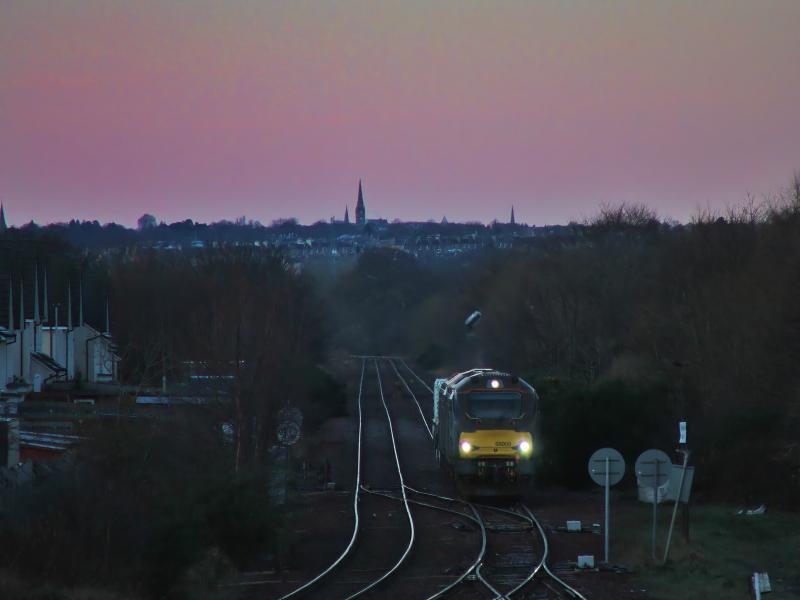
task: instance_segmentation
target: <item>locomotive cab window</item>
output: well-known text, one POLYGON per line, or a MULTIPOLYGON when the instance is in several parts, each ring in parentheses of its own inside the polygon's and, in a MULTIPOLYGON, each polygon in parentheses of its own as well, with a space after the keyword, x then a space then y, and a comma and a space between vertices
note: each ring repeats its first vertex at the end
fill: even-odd
POLYGON ((474 418, 485 419, 514 419, 519 417, 521 413, 521 394, 514 392, 473 392, 469 394, 468 403, 468 415, 474 418))

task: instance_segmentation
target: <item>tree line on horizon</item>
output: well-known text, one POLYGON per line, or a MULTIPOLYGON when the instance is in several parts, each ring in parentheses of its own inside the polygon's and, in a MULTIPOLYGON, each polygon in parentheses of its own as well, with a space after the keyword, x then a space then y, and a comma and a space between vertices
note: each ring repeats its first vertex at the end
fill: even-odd
POLYGON ((606 207, 574 235, 536 240, 523 249, 489 252, 465 259, 461 265, 428 263, 390 249, 362 255, 356 266, 333 281, 327 291, 336 312, 338 343, 364 353, 405 353, 439 375, 486 365, 514 372, 532 380, 542 395, 544 415, 543 476, 554 483, 585 486, 585 460, 597 446, 618 446, 632 456, 652 446, 674 449, 678 420, 689 420, 698 492, 737 502, 772 502, 789 507, 800 490, 800 342, 800 181, 779 199, 765 204, 749 203, 722 215, 701 214, 689 228, 664 228, 645 206, 606 207), (484 316, 472 332, 466 329, 463 320, 477 308, 484 316))
POLYGON ((81 278, 89 290, 104 290, 111 301, 111 330, 120 348, 124 384, 145 391, 187 380, 193 371, 207 376, 211 403, 164 418, 102 419, 84 423, 80 432, 89 440, 78 449, 74 469, 50 475, 6 511, 8 518, 1 520, 0 595, 27 594, 34 583, 45 597, 72 598, 68 590, 99 589, 79 597, 212 598, 222 577, 280 562, 282 510, 271 503, 266 488, 278 411, 292 398, 305 412, 304 435, 311 435, 328 418, 345 414, 350 390, 331 367, 345 353, 405 354, 432 374, 442 375, 477 366, 491 366, 520 374, 534 384, 541 397, 540 482, 579 488, 586 485, 585 459, 597 447, 611 444, 632 458, 647 447, 673 448, 677 420, 687 419, 699 495, 737 502, 766 502, 791 507, 800 490, 800 335, 800 182, 777 202, 746 205, 722 215, 698 215, 691 227, 666 227, 649 208, 636 205, 610 206, 560 236, 543 236, 514 249, 490 249, 449 261, 422 260, 397 249, 368 249, 350 263, 297 267, 275 248, 223 246, 166 253, 148 249, 124 260, 45 239, 30 241, 24 251, 3 254, 8 269, 42 258, 81 278), (470 332, 463 321, 476 308, 484 316, 470 332))

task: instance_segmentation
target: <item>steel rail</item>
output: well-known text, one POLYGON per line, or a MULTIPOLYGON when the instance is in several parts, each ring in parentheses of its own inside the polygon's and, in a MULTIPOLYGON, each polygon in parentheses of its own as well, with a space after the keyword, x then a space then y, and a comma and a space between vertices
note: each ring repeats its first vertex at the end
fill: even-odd
MULTIPOLYGON (((474 516, 458 510, 443 507, 413 499, 407 500, 411 504, 445 512, 464 518, 473 522, 478 526, 478 523, 474 516)), ((362 492, 373 495, 393 500, 399 502, 403 502, 402 497, 392 495, 391 493, 384 491, 378 491, 362 486, 362 492)))
MULTIPOLYGON (((487 545, 487 536, 484 522, 474 505, 468 502, 430 493, 419 491, 403 484, 404 492, 405 490, 450 502, 459 502, 467 505, 474 514, 473 521, 477 523, 481 531, 481 547, 478 557, 468 569, 447 586, 425 600, 435 600, 442 597, 465 580, 473 571, 479 581, 496 596, 501 595, 480 572, 487 545)), ((423 411, 415 395, 404 378, 400 374, 391 358, 387 358, 395 373, 411 396, 417 406, 423 424, 429 436, 433 441, 433 435, 423 411)), ((423 503, 423 505, 449 512, 454 512, 447 509, 437 507, 423 503)), ((423 380, 416 378, 425 385, 423 380)), ((416 376, 406 365, 407 369, 416 376)))
POLYGON ((481 563, 475 571, 477 579, 491 592, 494 594, 494 599, 506 600, 510 600, 498 590, 481 574, 480 570, 484 563, 481 563))
MULTIPOLYGON (((448 591, 460 583, 473 571, 480 582, 496 595, 493 600, 503 600, 518 592, 532 581, 542 570, 574 598, 581 600, 586 600, 585 596, 558 577, 547 567, 547 560, 549 553, 549 545, 545 531, 534 515, 525 505, 521 505, 527 515, 523 515, 515 511, 487 505, 470 503, 465 501, 415 489, 409 486, 403 486, 408 490, 414 493, 452 502, 461 502, 470 507, 480 525, 483 539, 483 545, 480 559, 455 582, 435 595, 425 600, 433 600, 442 596, 448 591), (486 530, 483 521, 475 506, 526 521, 532 527, 537 529, 541 537, 543 549, 541 559, 524 580, 504 594, 495 589, 479 571, 483 563, 482 559, 486 545, 486 530)), ((395 366, 394 361, 390 358, 386 358, 393 368, 396 374, 416 403, 424 424, 429 434, 433 438, 426 419, 417 398, 395 366)), ((408 366, 403 358, 399 357, 400 362, 422 385, 432 392, 431 388, 408 366)))
POLYGON ((398 358, 402 364, 429 392, 433 393, 433 389, 422 379, 410 368, 402 357, 398 358))
MULTIPOLYGON (((532 570, 525 579, 506 593, 506 597, 510 597, 519 591, 531 582, 542 569, 546 563, 549 551, 549 547, 546 538, 543 538, 543 547, 540 561, 532 570)), ((498 600, 499 597, 494 599, 494 600, 498 600)))
POLYGON ((354 521, 354 526, 350 541, 339 557, 322 572, 315 577, 286 595, 280 597, 278 600, 287 600, 307 590, 331 573, 335 568, 339 566, 348 555, 352 549, 356 541, 360 525, 359 510, 358 506, 361 487, 362 436, 362 395, 366 361, 362 359, 362 365, 357 404, 358 406, 358 426, 356 482, 353 501, 354 521))
POLYGON ((478 507, 516 518, 530 524, 532 528, 536 528, 541 538, 543 548, 541 560, 527 577, 519 584, 504 594, 498 591, 494 591, 495 596, 494 600, 499 600, 510 597, 518 592, 533 580, 538 573, 542 570, 574 598, 581 600, 587 600, 585 596, 555 575, 546 564, 549 556, 549 543, 544 529, 531 511, 524 505, 520 505, 527 514, 521 514, 512 510, 481 504, 468 503, 461 500, 418 490, 407 486, 410 492, 452 502, 459 502, 464 503, 471 507, 478 507))
POLYGON ((476 509, 471 504, 467 503, 467 505, 473 512, 474 516, 473 520, 478 524, 481 534, 481 545, 478 556, 468 568, 459 577, 444 588, 427 598, 426 600, 436 600, 443 597, 453 589, 459 585, 474 571, 479 578, 478 572, 483 562, 487 546, 487 536, 485 526, 476 509))
MULTIPOLYGON (((545 560, 542 566, 545 572, 557 583, 574 598, 581 600, 587 600, 587 598, 580 592, 555 575, 550 569, 545 560)), ((526 505, 522 504, 521 507, 538 529, 545 548, 545 553, 547 553, 549 549, 546 533, 538 520, 526 505)))
POLYGON ((429 437, 433 440, 433 434, 427 419, 416 396, 411 389, 406 380, 402 377, 392 359, 387 359, 398 378, 411 396, 418 409, 419 413, 429 437))
MULTIPOLYGON (((455 510, 416 500, 409 500, 410 503, 436 510, 453 514, 469 520, 476 524, 480 528, 481 534, 481 547, 478 556, 466 570, 452 582, 425 600, 436 600, 443 597, 462 582, 482 564, 484 558, 487 545, 487 541, 486 530, 482 520, 472 504, 466 502, 443 497, 438 497, 449 501, 465 503, 473 512, 474 516, 455 510)), ((387 493, 378 492, 364 488, 364 492, 391 499, 397 501, 402 501, 402 499, 387 493)), ((436 498, 437 496, 432 494, 426 494, 436 498)), ((406 488, 413 491, 407 485, 406 488)))
POLYGON ((379 368, 378 369, 377 358, 373 360, 378 383, 380 397, 385 411, 397 471, 401 486, 402 499, 407 517, 410 530, 409 540, 404 552, 398 560, 386 573, 363 588, 348 596, 345 600, 352 600, 362 595, 368 591, 374 588, 393 574, 403 563, 409 554, 413 546, 415 538, 415 530, 414 523, 407 494, 401 466, 390 412, 384 396, 383 391, 379 368))
POLYGON ((515 511, 494 506, 477 503, 470 503, 461 499, 453 498, 416 489, 409 486, 405 486, 408 490, 414 493, 452 502, 458 502, 466 504, 472 504, 481 508, 510 516, 526 522, 532 527, 534 527, 534 523, 532 519, 515 511))
MULTIPOLYGON (((441 597, 463 581, 474 570, 477 580, 484 586, 497 598, 503 600, 508 597, 499 591, 481 574, 480 570, 483 564, 487 543, 487 537, 485 524, 475 504, 466 501, 432 493, 418 490, 407 486, 408 490, 414 493, 454 503, 461 503, 467 505, 473 513, 475 517, 475 521, 479 524, 482 536, 482 545, 480 554, 478 558, 470 568, 455 581, 451 584, 426 600, 432 600, 441 597)), ((487 509, 508 514, 527 522, 531 522, 528 518, 515 512, 495 507, 481 505, 477 505, 487 509)))

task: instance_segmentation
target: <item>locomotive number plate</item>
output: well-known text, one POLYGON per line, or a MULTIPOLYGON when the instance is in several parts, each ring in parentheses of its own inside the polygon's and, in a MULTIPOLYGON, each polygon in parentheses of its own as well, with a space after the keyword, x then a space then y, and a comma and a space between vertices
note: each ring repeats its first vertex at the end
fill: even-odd
POLYGON ((496 441, 495 444, 496 446, 505 447, 509 447, 513 445, 513 443, 509 441, 496 441))

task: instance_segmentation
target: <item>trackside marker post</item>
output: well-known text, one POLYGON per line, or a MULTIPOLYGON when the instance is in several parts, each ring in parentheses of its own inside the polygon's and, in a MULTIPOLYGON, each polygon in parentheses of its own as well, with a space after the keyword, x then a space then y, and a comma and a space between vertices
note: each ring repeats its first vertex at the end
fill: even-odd
POLYGON ((690 453, 688 449, 678 450, 683 454, 684 458, 679 485, 676 496, 671 520, 666 543, 662 565, 666 564, 668 558, 672 535, 674 528, 678 507, 683 496, 683 490, 686 477, 687 469, 690 453))
POLYGON ((604 559, 607 564, 609 561, 609 539, 610 517, 610 470, 609 466, 610 462, 608 455, 605 458, 605 491, 604 495, 605 499, 605 524, 604 547, 604 559))
MULTIPOLYGON (((683 455, 683 464, 681 470, 681 475, 675 498, 675 502, 663 557, 662 566, 666 564, 669 554, 672 535, 674 528, 679 504, 684 500, 684 487, 687 483, 688 464, 690 455, 690 451, 687 446, 686 421, 681 421, 679 424, 679 447, 676 451, 683 455)), ((689 493, 691 489, 687 489, 685 495, 686 511, 688 511, 689 493)), ((688 541, 688 514, 684 512, 686 523, 685 521, 686 536, 688 541)), ((689 477, 689 487, 691 484, 691 477, 689 477)))
POLYGON ((589 459, 588 470, 591 478, 596 484, 604 486, 604 503, 605 515, 604 538, 604 560, 607 565, 609 560, 610 518, 610 488, 621 480, 625 471, 625 461, 619 452, 611 448, 603 448, 595 452, 589 459))
POLYGON ((661 450, 651 449, 642 453, 636 461, 635 466, 637 481, 640 487, 651 489, 653 495, 651 553, 652 559, 656 561, 657 508, 659 499, 658 492, 669 480, 672 464, 668 455, 661 450))
MULTIPOLYGON (((687 543, 690 541, 690 512, 688 498, 683 505, 682 513, 683 529, 684 537, 687 543)), ((686 447, 687 443, 687 421, 679 421, 679 447, 686 447)))

